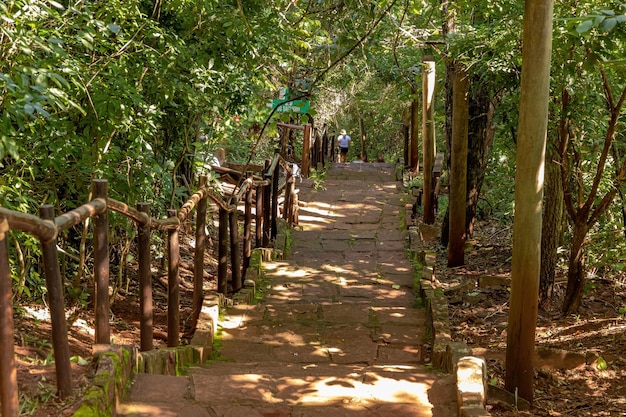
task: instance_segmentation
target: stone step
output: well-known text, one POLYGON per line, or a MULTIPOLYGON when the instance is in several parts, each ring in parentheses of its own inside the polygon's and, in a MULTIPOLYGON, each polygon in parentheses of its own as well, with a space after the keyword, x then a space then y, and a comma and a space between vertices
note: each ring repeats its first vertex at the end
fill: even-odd
POLYGON ((391 363, 416 364, 421 362, 424 324, 426 320, 425 311, 401 306, 378 306, 367 304, 300 304, 277 305, 235 306, 226 310, 221 322, 221 338, 220 355, 225 360, 250 362, 327 363, 387 364, 391 363))
POLYGON ((184 377, 137 376, 129 396, 119 407, 119 415, 129 417, 310 417, 325 416, 348 417, 449 417, 456 416, 456 394, 453 377, 430 372, 422 363, 422 348, 426 317, 425 310, 414 308, 417 303, 413 269, 405 254, 406 240, 398 218, 405 208, 394 181, 395 166, 386 164, 335 164, 329 171, 324 190, 315 190, 307 179, 300 190, 300 230, 294 228, 288 260, 264 264, 265 275, 255 289, 264 295, 259 305, 237 305, 226 308, 220 318, 216 360, 202 366, 190 368, 184 377))
POLYGON ((449 397, 454 395, 454 385, 451 379, 435 381, 433 375, 423 372, 420 367, 402 366, 370 366, 323 364, 310 364, 306 365, 275 363, 271 364, 215 362, 212 366, 191 368, 189 377, 168 377, 144 374, 137 376, 126 402, 117 406, 118 416, 133 417, 160 417, 179 416, 183 417, 292 416, 365 416, 428 417, 435 415, 452 416, 449 397), (438 383, 437 396, 433 396, 432 385, 438 383))

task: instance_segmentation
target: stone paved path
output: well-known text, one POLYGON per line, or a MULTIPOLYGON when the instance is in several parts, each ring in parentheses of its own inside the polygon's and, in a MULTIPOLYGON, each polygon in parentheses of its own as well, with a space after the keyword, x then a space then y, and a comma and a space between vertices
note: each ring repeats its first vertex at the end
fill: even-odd
POLYGON ((335 164, 329 171, 322 190, 315 190, 309 180, 300 185, 300 228, 292 232, 293 241, 288 260, 268 264, 264 301, 254 306, 235 306, 227 311, 221 323, 222 332, 221 361, 202 367, 192 368, 187 377, 175 377, 139 375, 127 402, 118 407, 125 416, 280 417, 336 416, 452 417, 456 415, 455 393, 451 377, 427 371, 421 363, 421 348, 424 333, 425 311, 415 307, 412 266, 405 256, 405 233, 400 223, 404 205, 393 178, 394 166, 387 164, 335 164))

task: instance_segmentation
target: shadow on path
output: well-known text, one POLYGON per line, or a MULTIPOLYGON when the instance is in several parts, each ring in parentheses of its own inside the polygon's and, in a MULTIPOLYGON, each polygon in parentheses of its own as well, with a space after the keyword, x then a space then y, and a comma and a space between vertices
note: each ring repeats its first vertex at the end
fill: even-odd
POLYGON ((238 305, 227 309, 220 323, 221 333, 220 359, 207 366, 191 368, 187 377, 138 375, 128 400, 119 407, 121 416, 209 416, 213 417, 258 416, 339 416, 450 417, 456 415, 455 392, 452 377, 431 372, 423 365, 421 356, 425 327, 425 311, 417 308, 413 269, 405 254, 406 236, 401 217, 404 210, 402 195, 394 178, 395 166, 388 164, 333 164, 321 189, 317 191, 309 179, 300 184, 300 225, 291 232, 291 249, 286 260, 265 264, 264 298, 258 305, 238 305))

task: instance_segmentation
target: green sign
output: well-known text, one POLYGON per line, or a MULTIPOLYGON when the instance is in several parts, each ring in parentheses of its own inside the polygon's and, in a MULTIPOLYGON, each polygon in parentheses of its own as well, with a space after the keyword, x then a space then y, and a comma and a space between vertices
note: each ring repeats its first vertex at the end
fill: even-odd
POLYGON ((281 87, 279 91, 279 99, 274 99, 266 105, 271 108, 276 107, 276 112, 291 112, 303 114, 307 112, 310 108, 310 101, 306 100, 300 100, 288 101, 290 94, 289 89, 285 87, 281 87))
POLYGON ((302 114, 307 112, 310 108, 310 101, 306 100, 295 100, 290 102, 284 99, 275 99, 266 105, 271 108, 277 107, 276 112, 293 112, 302 114), (284 102, 286 104, 280 104, 284 102))

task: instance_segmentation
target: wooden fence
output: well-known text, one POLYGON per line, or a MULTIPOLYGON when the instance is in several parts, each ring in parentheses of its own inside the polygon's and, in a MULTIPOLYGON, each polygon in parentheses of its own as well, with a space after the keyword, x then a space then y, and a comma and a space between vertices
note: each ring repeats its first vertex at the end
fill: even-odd
POLYGON ((0 390, 1 416, 16 417, 19 411, 16 366, 14 356, 14 330, 11 280, 7 234, 10 230, 18 230, 36 236, 41 244, 51 320, 58 395, 62 398, 72 395, 71 371, 64 294, 64 280, 61 275, 57 247, 57 237, 59 233, 93 217, 94 283, 95 344, 110 345, 110 336, 108 211, 115 211, 133 221, 138 230, 137 238, 140 314, 140 351, 153 349, 151 255, 150 251, 152 231, 161 231, 167 235, 168 281, 167 346, 178 346, 180 325, 179 272, 179 228, 196 211, 193 293, 191 326, 195 328, 203 304, 203 263, 206 244, 206 222, 208 199, 219 207, 217 288, 220 293, 227 293, 229 280, 234 293, 242 288, 242 279, 249 264, 252 245, 252 227, 254 222, 256 247, 268 247, 276 237, 279 212, 279 195, 283 194, 283 216, 288 223, 297 222, 297 198, 291 166, 277 153, 271 161, 267 161, 261 175, 222 168, 218 171, 236 180, 231 195, 225 197, 212 190, 207 184, 207 177, 201 177, 198 190, 177 210, 168 210, 167 219, 157 219, 150 216, 149 203, 137 203, 136 208, 108 197, 107 180, 93 180, 93 196, 90 202, 56 217, 53 205, 41 205, 38 216, 0 208, 0 390), (243 244, 240 244, 238 226, 239 213, 237 207, 244 205, 243 222, 243 244), (227 277, 229 261, 231 266, 231 276, 227 277))

